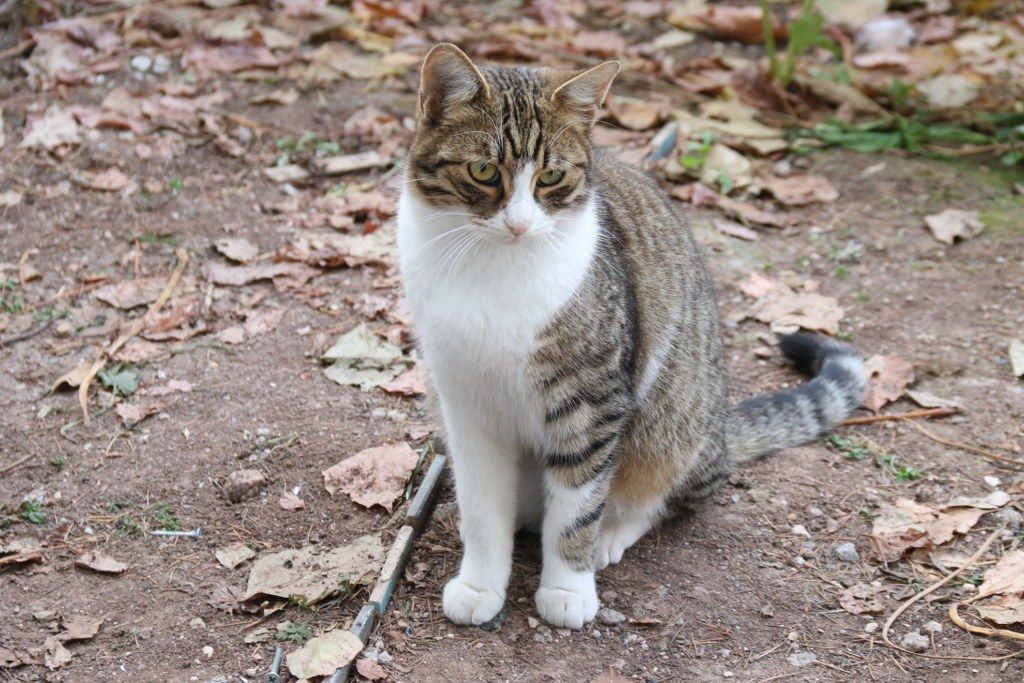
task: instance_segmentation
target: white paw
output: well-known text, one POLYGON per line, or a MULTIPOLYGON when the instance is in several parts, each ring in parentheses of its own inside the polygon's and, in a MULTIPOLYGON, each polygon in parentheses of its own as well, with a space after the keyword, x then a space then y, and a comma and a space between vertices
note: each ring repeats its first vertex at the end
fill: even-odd
POLYGON ((443 592, 443 610, 448 619, 458 624, 465 625, 478 625, 486 623, 495 617, 503 607, 504 601, 504 596, 489 588, 475 588, 467 583, 459 576, 448 582, 443 592))
POLYGON ((605 568, 611 564, 616 564, 620 562, 625 551, 632 543, 620 525, 601 527, 595 546, 595 566, 598 571, 605 568))
POLYGON ((541 618, 549 624, 557 628, 581 629, 585 623, 593 620, 599 608, 599 603, 595 588, 592 584, 588 589, 580 591, 574 591, 557 588, 539 588, 535 597, 537 610, 541 618))

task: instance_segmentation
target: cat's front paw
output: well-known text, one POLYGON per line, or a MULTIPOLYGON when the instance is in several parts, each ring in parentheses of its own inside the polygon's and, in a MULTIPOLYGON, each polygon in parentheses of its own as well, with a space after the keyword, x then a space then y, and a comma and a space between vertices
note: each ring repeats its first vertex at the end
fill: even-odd
POLYGON ((443 610, 448 619, 458 624, 465 625, 478 625, 486 623, 495 617, 503 607, 504 601, 504 596, 489 588, 477 588, 470 585, 459 576, 447 583, 443 592, 443 610))
POLYGON ((595 588, 592 584, 588 589, 570 590, 559 588, 539 588, 535 596, 536 606, 540 617, 549 624, 557 628, 581 629, 585 623, 593 620, 599 608, 599 602, 595 588))

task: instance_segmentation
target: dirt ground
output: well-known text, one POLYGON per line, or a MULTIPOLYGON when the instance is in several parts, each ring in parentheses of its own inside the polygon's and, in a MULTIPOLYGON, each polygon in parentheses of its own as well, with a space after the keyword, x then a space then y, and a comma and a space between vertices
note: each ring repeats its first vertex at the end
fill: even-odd
MULTIPOLYGON (((95 638, 68 644, 74 658, 56 672, 37 664, 0 670, 2 681, 263 681, 275 643, 243 643, 251 630, 291 619, 319 631, 349 624, 366 593, 313 609, 290 605, 270 616, 225 611, 210 603, 218 588, 244 586, 249 565, 225 570, 212 550, 239 540, 258 551, 319 543, 333 546, 372 531, 392 540, 403 511, 368 510, 323 490, 321 470, 365 448, 402 440, 418 446, 433 427, 420 400, 340 386, 325 378, 318 355, 340 335, 369 318, 377 328, 394 324, 395 282, 383 268, 324 268, 305 288, 286 290, 265 280, 236 287, 210 285, 205 269, 224 260, 211 246, 221 237, 244 237, 268 255, 291 243, 305 229, 295 214, 272 209, 290 197, 260 173, 283 130, 316 130, 348 151, 359 151, 341 132, 349 116, 373 103, 401 119, 413 110, 415 75, 389 81, 386 89, 350 81, 303 93, 295 105, 267 107, 248 104, 253 95, 281 85, 224 77, 216 86, 232 95, 222 108, 264 124, 247 156, 228 157, 206 138, 164 129, 143 138, 153 154, 139 156, 140 135, 94 130, 62 158, 20 149, 13 142, 29 111, 52 100, 94 104, 115 84, 134 78, 127 67, 107 74, 108 82, 31 92, 11 62, 1 65, 0 95, 8 141, 0 150, 0 190, 24 190, 24 202, 0 211, 0 262, 16 283, 22 256, 41 274, 18 288, 24 310, 0 312, 0 544, 29 537, 46 543, 43 562, 0 568, 0 648, 31 652, 49 635, 45 610, 105 620, 95 638), (110 409, 83 427, 75 391, 49 389, 58 377, 94 355, 146 309, 119 309, 96 300, 94 283, 169 277, 178 247, 191 255, 180 295, 195 297, 208 333, 160 342, 154 354, 136 364, 143 390, 184 379, 193 390, 162 395, 159 412, 130 427, 110 409), (76 172, 110 166, 161 191, 103 192, 81 187, 76 172), (216 341, 214 333, 254 312, 284 312, 277 326, 236 346, 216 341), (221 491, 226 475, 241 468, 259 469, 268 480, 258 496, 235 505, 221 491), (126 562, 128 571, 112 576, 75 567, 74 558, 89 550, 126 562), (144 532, 165 524, 170 514, 182 529, 202 528, 201 539, 160 539, 144 532), (285 511, 276 501, 289 490, 305 500, 305 510, 285 511), (24 500, 41 500, 45 520, 34 523, 22 513, 24 500)), ((391 679, 399 681, 598 680, 677 681, 1024 680, 1022 645, 964 633, 945 617, 949 604, 966 591, 959 580, 909 609, 892 629, 896 638, 935 619, 943 625, 925 656, 893 651, 870 629, 938 576, 911 562, 878 563, 866 538, 876 506, 903 498, 937 503, 994 489, 985 477, 999 477, 1001 489, 1024 491, 1023 473, 928 438, 905 422, 843 427, 841 436, 862 436, 924 475, 907 482, 869 461, 850 460, 823 441, 775 454, 742 470, 701 509, 652 533, 598 578, 602 602, 629 618, 616 626, 596 622, 579 633, 553 631, 535 620, 532 596, 539 571, 539 544, 527 536, 518 544, 506 620, 495 630, 455 627, 440 613, 440 590, 458 562, 457 515, 449 482, 432 522, 417 544, 390 611, 376 627, 370 643, 391 679), (847 585, 878 581, 886 611, 858 617, 840 608, 836 597, 847 585), (855 543, 860 559, 842 562, 833 549, 843 542, 855 543)), ((961 415, 925 423, 933 435, 1019 457, 1024 449, 1024 384, 1014 378, 1005 359, 1006 342, 1024 330, 1024 198, 1013 191, 1024 176, 973 160, 966 162, 822 150, 795 162, 829 178, 840 194, 836 202, 801 208, 798 227, 760 231, 755 243, 723 235, 712 223, 720 214, 681 205, 717 276, 735 398, 800 380, 763 346, 772 344, 766 324, 737 318, 750 306, 737 287, 753 272, 814 280, 846 310, 841 334, 865 355, 896 354, 915 365, 918 389, 961 400, 961 415), (979 237, 951 246, 937 243, 921 219, 949 206, 980 211, 988 227, 979 237)), ((955 547, 972 551, 997 525, 985 516, 955 547)), ((336 180, 317 177, 299 188, 300 201, 329 189, 336 180)), ((113 396, 100 386, 89 404, 95 413, 113 396)), ((1019 546, 1021 537, 1010 532, 998 541, 1004 551, 1019 546)), ((380 177, 374 172, 346 179, 353 184, 380 177)), ((904 398, 892 410, 915 408, 904 398)))

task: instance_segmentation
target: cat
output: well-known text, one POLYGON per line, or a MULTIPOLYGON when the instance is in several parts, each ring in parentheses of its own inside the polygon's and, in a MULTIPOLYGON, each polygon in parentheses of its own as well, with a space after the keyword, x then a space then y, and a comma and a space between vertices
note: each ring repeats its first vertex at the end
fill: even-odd
POLYGON ((453 468, 464 552, 459 572, 443 589, 443 613, 456 624, 483 624, 498 615, 505 601, 515 531, 524 527, 540 529, 543 561, 535 602, 539 615, 552 626, 579 629, 599 611, 594 572, 621 560, 625 550, 672 512, 705 499, 742 463, 766 452, 812 440, 845 418, 857 407, 867 383, 862 361, 848 346, 806 332, 780 338, 781 353, 815 378, 800 387, 752 398, 730 409, 720 327, 711 276, 690 231, 665 194, 643 174, 591 145, 592 126, 620 64, 610 61, 580 72, 501 66, 478 67, 455 45, 441 43, 429 52, 422 69, 417 117, 398 214, 399 266, 425 366, 440 409, 453 468))

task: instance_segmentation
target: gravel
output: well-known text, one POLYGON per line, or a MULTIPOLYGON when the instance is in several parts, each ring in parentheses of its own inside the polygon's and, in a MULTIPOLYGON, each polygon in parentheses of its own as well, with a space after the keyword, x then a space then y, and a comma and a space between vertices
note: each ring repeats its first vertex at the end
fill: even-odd
POLYGON ((922 626, 921 631, 925 634, 934 635, 938 635, 943 632, 943 628, 942 624, 937 621, 932 620, 926 623, 922 626))
POLYGON ((835 546, 834 551, 835 555, 843 562, 855 563, 859 561, 859 554, 855 546, 852 542, 846 542, 835 546))
POLYGON ((787 659, 790 664, 796 667, 803 667, 811 664, 817 661, 817 657, 815 653, 811 652, 798 652, 791 655, 787 659))
POLYGON ((625 622, 627 618, 624 614, 610 608, 601 608, 597 614, 597 618, 600 623, 609 626, 616 626, 625 622))
POLYGON ((900 644, 906 649, 912 652, 918 653, 927 651, 931 647, 931 642, 929 638, 919 632, 915 631, 906 634, 901 639, 900 644))

